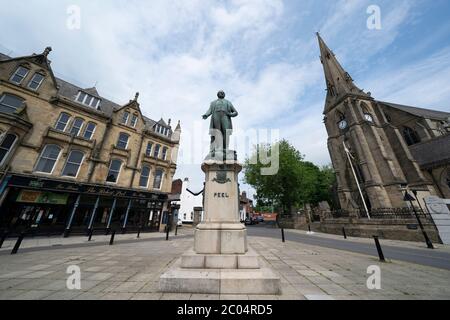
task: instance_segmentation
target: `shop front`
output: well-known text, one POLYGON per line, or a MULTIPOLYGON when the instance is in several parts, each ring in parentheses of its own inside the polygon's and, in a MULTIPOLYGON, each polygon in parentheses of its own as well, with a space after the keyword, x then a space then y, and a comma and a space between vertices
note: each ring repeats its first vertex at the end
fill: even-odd
POLYGON ((145 192, 128 189, 114 188, 96 185, 81 184, 21 175, 8 176, 8 182, 3 195, 3 201, 0 207, 0 228, 13 234, 25 231, 36 235, 77 234, 82 234, 92 230, 96 233, 107 233, 111 230, 133 232, 139 229, 144 232, 159 231, 161 213, 167 200, 167 194, 145 192))
POLYGON ((66 193, 60 193, 17 188, 13 187, 8 190, 8 195, 0 210, 0 227, 14 233, 19 233, 25 231, 35 234, 43 234, 50 235, 59 234, 64 231, 65 225, 69 212, 68 208, 74 201, 73 195, 66 193))

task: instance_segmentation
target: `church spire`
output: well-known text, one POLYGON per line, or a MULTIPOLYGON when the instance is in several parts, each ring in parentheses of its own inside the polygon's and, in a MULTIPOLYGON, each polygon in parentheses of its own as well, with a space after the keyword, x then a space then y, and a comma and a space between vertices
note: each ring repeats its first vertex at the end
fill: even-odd
POLYGON ((336 58, 333 52, 330 50, 321 37, 319 33, 317 33, 321 55, 321 61, 323 66, 327 89, 327 94, 325 110, 326 110, 334 105, 339 100, 346 95, 351 94, 370 98, 370 95, 366 93, 355 85, 349 73, 345 71, 336 58))

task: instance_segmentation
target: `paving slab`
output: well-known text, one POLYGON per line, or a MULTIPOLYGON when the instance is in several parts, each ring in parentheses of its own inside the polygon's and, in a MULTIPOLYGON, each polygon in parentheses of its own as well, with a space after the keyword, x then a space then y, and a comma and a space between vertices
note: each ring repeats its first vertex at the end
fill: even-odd
MULTIPOLYGON (((0 254, 0 299, 77 300, 117 299, 154 300, 164 299, 175 300, 216 300, 220 299, 257 300, 262 299, 285 300, 324 299, 345 300, 387 299, 396 300, 446 300, 450 299, 450 271, 406 262, 394 261, 382 264, 371 256, 287 241, 283 243, 276 239, 249 236, 249 243, 262 258, 264 262, 281 278, 282 290, 280 295, 260 296, 256 295, 194 294, 159 293, 159 277, 185 253, 193 246, 193 237, 187 233, 181 238, 172 237, 169 241, 165 241, 164 236, 159 234, 149 236, 148 241, 126 242, 118 242, 113 246, 104 245, 86 246, 84 242, 72 240, 70 248, 64 246, 47 248, 43 245, 45 241, 36 242, 33 250, 20 252, 16 255, 0 254), (81 268, 81 290, 70 290, 66 287, 67 267, 76 263, 81 268), (381 290, 368 290, 366 282, 368 277, 367 268, 372 265, 380 266, 381 273, 381 290)), ((392 245, 401 245, 403 242, 393 242, 392 245)), ((405 244, 414 247, 418 244, 405 244)), ((33 248, 30 242, 27 247, 33 248)))

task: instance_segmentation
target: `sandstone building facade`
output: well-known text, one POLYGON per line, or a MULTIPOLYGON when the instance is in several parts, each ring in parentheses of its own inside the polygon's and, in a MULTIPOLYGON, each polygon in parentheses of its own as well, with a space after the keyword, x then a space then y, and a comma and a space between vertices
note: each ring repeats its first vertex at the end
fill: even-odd
POLYGON ((343 210, 363 209, 365 203, 369 211, 376 209, 393 208, 405 208, 410 205, 405 199, 405 190, 415 194, 419 205, 424 206, 424 197, 431 195, 450 199, 450 112, 443 112, 395 104, 376 100, 370 94, 358 88, 320 36, 318 35, 321 56, 327 88, 327 94, 324 113, 324 121, 328 134, 328 146, 334 168, 337 175, 339 201, 343 210))
POLYGON ((101 97, 95 88, 81 88, 54 76, 49 59, 51 48, 47 48, 42 54, 13 58, 0 54, 0 228, 12 230, 24 228, 51 233, 70 232, 83 232, 90 229, 129 229, 141 227, 145 230, 159 230, 163 216, 168 210, 168 195, 171 191, 172 179, 175 173, 181 131, 180 124, 173 130, 170 122, 151 120, 142 114, 138 100, 139 93, 126 104, 118 104, 101 97))

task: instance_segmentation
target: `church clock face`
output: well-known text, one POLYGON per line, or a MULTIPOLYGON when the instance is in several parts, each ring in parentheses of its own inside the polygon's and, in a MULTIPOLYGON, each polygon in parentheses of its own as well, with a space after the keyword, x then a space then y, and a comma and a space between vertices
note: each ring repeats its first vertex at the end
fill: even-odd
POLYGON ((373 118, 371 114, 365 113, 364 116, 365 120, 369 122, 372 122, 373 124, 373 118))
POLYGON ((339 123, 339 128, 342 130, 346 129, 348 125, 347 121, 345 120, 341 120, 339 123))

